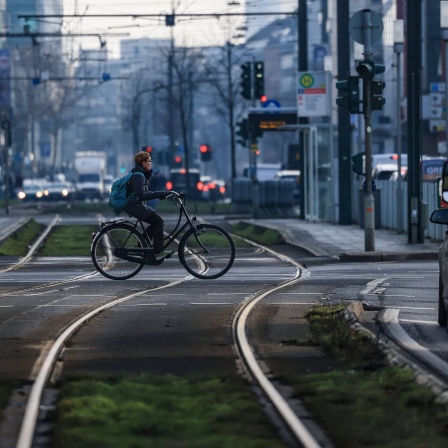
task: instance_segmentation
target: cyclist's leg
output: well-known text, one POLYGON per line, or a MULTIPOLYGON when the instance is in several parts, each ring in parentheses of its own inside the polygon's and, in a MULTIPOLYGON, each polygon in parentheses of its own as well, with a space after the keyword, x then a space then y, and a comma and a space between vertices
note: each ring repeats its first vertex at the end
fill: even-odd
POLYGON ((155 253, 163 252, 164 246, 164 221, 162 217, 156 212, 151 212, 143 221, 150 225, 146 229, 149 238, 153 241, 153 245, 155 253))

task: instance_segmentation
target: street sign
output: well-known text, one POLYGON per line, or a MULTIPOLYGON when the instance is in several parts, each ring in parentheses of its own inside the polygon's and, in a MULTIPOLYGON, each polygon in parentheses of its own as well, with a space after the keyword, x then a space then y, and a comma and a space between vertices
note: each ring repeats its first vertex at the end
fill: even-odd
POLYGON ((318 72, 297 72, 297 112, 299 117, 321 117, 330 115, 330 81, 329 72, 320 71, 318 72))
POLYGON ((280 103, 276 100, 272 99, 270 99, 264 103, 263 104, 263 108, 268 109, 276 109, 281 108, 281 107, 280 103))
POLYGON ((349 23, 349 32, 354 41, 364 45, 367 43, 364 40, 364 14, 369 12, 370 20, 370 24, 369 28, 370 34, 370 42, 372 43, 380 39, 382 35, 383 31, 383 24, 382 19, 380 15, 373 11, 368 9, 364 9, 357 12, 350 18, 349 23))
POLYGON ((430 83, 430 91, 433 92, 445 92, 445 83, 430 83))

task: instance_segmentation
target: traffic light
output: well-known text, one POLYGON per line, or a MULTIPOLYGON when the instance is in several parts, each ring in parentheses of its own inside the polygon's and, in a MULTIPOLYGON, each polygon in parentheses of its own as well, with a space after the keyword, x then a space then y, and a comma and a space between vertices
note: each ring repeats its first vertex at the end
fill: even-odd
POLYGON ((337 105, 344 108, 348 109, 351 114, 357 114, 362 113, 360 109, 361 100, 360 102, 359 80, 359 76, 351 76, 346 80, 336 82, 336 88, 342 92, 342 96, 338 97, 336 100, 337 105))
POLYGON ((201 157, 201 161, 206 162, 211 160, 211 148, 209 145, 205 144, 201 144, 199 148, 200 153, 201 157))
POLYGON ((382 96, 383 90, 385 86, 385 82, 384 81, 372 80, 371 85, 371 110, 382 110, 384 105, 386 101, 384 97, 382 96))
POLYGON ((352 156, 352 171, 359 175, 364 175, 366 174, 365 161, 365 152, 362 152, 352 156))
POLYGON ((168 26, 174 26, 175 24, 175 15, 173 14, 167 14, 165 17, 165 25, 168 26))
POLYGON ((244 147, 247 145, 247 141, 249 137, 248 128, 248 121, 247 117, 236 124, 237 128, 236 134, 239 138, 238 140, 237 138, 237 143, 244 147))
POLYGON ((264 94, 264 63, 260 61, 256 61, 255 63, 254 61, 254 71, 253 75, 254 85, 254 98, 256 99, 260 99, 264 94))
POLYGON ((385 70, 385 66, 381 64, 375 64, 374 61, 370 60, 365 60, 360 62, 356 68, 357 73, 364 79, 373 79, 375 75, 383 73, 385 70))
POLYGON ((249 100, 252 98, 251 93, 251 62, 247 62, 241 65, 241 93, 242 97, 249 100))
POLYGON ((145 152, 150 153, 150 155, 153 151, 153 147, 148 145, 143 145, 142 147, 142 151, 145 152))

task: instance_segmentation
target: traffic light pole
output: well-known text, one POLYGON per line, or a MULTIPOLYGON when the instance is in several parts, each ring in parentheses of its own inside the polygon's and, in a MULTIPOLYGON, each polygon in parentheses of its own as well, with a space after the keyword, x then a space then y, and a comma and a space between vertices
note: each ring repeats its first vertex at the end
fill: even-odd
POLYGON ((10 140, 10 135, 11 123, 8 114, 3 114, 2 119, 2 128, 4 131, 4 171, 5 193, 5 213, 9 215, 10 183, 9 160, 9 148, 11 143, 10 140))
MULTIPOLYGON (((363 111, 365 123, 365 149, 366 171, 366 190, 364 200, 364 235, 365 251, 375 251, 375 211, 372 183, 372 149, 371 145, 372 141, 371 110, 372 112, 371 95, 372 81, 375 70, 374 65, 372 62, 373 73, 369 74, 364 74, 360 73, 363 80, 363 111)), ((369 63, 371 60, 371 25, 370 12, 363 10, 364 60, 369 63)))
POLYGON ((364 200, 364 235, 365 251, 375 251, 375 236, 374 231, 375 227, 374 200, 372 184, 372 150, 371 146, 372 140, 371 111, 371 79, 364 79, 363 82, 364 119, 365 123, 365 141, 366 189, 364 200))

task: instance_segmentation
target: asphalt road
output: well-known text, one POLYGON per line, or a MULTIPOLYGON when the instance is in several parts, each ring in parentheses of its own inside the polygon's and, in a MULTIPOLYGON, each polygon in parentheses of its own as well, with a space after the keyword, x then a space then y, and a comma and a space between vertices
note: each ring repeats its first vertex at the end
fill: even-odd
MULTIPOLYGON (((93 266, 89 257, 65 258, 33 258, 30 263, 16 270, 0 273, 0 377, 26 382, 34 376, 48 345, 68 324, 99 304, 137 292, 139 295, 103 312, 84 325, 74 336, 61 358, 61 375, 101 370, 111 373, 135 372, 174 373, 211 373, 237 375, 239 368, 232 343, 231 322, 241 303, 258 291, 268 288, 294 276, 296 267, 258 248, 238 247, 235 264, 224 277, 214 280, 190 279, 175 255, 158 267, 146 267, 133 279, 118 282, 107 279, 98 274, 91 276, 93 266), (175 280, 186 280, 167 289, 156 289, 175 280)), ((447 361, 446 330, 436 325, 437 307, 438 268, 436 262, 315 264, 308 255, 283 245, 273 248, 306 265, 299 282, 267 297, 256 307, 249 320, 251 340, 269 371, 277 375, 287 372, 317 371, 327 368, 319 349, 304 349, 286 342, 308 338, 305 313, 314 304, 342 301, 362 301, 374 306, 398 309, 400 324, 418 343, 447 361)), ((4 435, 4 423, 0 429, 0 443, 1 447, 14 446, 4 435)), ((375 330, 375 313, 366 313, 365 325, 375 330)), ((20 425, 18 416, 8 421, 9 433, 20 425)), ((2 259, 2 266, 13 260, 2 259)))

